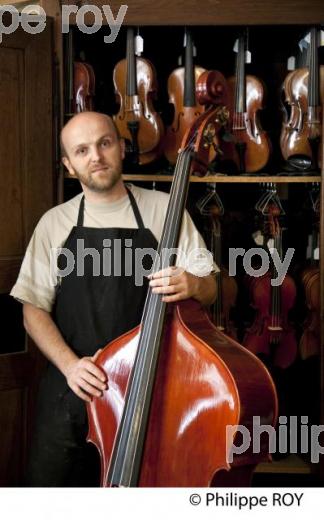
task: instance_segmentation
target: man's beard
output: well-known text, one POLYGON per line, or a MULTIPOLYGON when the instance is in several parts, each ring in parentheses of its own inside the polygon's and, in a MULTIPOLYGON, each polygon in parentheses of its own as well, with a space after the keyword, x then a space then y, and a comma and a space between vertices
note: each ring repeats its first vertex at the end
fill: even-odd
POLYGON ((88 174, 81 173, 75 169, 75 173, 78 179, 90 190, 98 193, 102 193, 110 190, 116 185, 119 180, 121 176, 121 167, 112 169, 104 165, 98 165, 97 170, 102 169, 106 170, 97 175, 94 171, 86 173, 88 174))

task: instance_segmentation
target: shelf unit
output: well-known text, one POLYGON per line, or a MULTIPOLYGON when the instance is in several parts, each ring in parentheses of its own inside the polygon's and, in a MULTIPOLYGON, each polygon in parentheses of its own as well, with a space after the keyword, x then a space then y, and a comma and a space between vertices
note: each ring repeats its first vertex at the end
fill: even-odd
MULTIPOLYGON (((265 183, 269 182, 274 183, 321 183, 321 176, 299 176, 301 177, 293 176, 262 176, 258 175, 254 176, 239 176, 217 175, 207 175, 203 177, 193 176, 190 177, 190 182, 207 183, 265 183)), ((172 182, 174 176, 170 175, 154 175, 124 174, 122 178, 126 181, 143 182, 172 182)))
MULTIPOLYGON (((303 0, 288 0, 283 3, 279 0, 271 0, 265 4, 262 0, 231 0, 222 3, 221 9, 218 2, 209 3, 208 9, 198 8, 195 0, 183 0, 175 2, 160 0, 153 3, 148 0, 134 0, 128 9, 123 25, 156 26, 174 26, 178 25, 199 26, 210 25, 214 26, 269 25, 273 26, 286 25, 306 25, 317 24, 324 20, 324 3, 320 0, 311 0, 307 3, 303 0)), ((269 175, 236 175, 232 176, 219 174, 202 177, 191 176, 190 183, 220 183, 224 184, 263 183, 271 182, 282 184, 321 183, 321 200, 324 200, 324 185, 322 181, 324 173, 324 139, 322 139, 321 147, 322 161, 322 170, 320 175, 307 176, 269 175)), ((256 473, 270 473, 309 474, 313 473, 314 469, 296 456, 291 456, 289 462, 281 461, 276 461, 271 464, 263 463, 258 466, 256 473)), ((323 347, 324 335, 324 211, 321 211, 320 222, 320 277, 321 309, 320 313, 321 327, 321 395, 324 396, 324 357, 323 347)), ((137 182, 154 182, 165 183, 172 182, 173 175, 127 173, 123 175, 124 181, 137 182)), ((60 23, 60 15, 57 10, 58 0, 41 0, 41 4, 48 7, 47 13, 53 12, 58 26, 60 23)), ((62 43, 56 35, 55 46, 58 55, 59 67, 62 72, 63 56, 62 43)), ((117 13, 120 6, 119 2, 113 1, 109 3, 113 12, 117 13)), ((321 480, 324 481, 324 465, 322 456, 319 467, 321 480)), ((321 401, 321 424, 324 424, 324 397, 321 401)), ((86 23, 93 24, 92 15, 84 17, 86 23)), ((76 17, 72 14, 70 19, 71 26, 76 24, 76 17)), ((100 7, 105 3, 98 0, 90 2, 100 7)), ((70 0, 63 0, 61 4, 68 4, 70 0)), ((323 108, 323 128, 324 126, 324 106, 323 108)), ((61 100, 63 90, 61 81, 61 100)), ((66 175, 65 178, 74 178, 66 175)))

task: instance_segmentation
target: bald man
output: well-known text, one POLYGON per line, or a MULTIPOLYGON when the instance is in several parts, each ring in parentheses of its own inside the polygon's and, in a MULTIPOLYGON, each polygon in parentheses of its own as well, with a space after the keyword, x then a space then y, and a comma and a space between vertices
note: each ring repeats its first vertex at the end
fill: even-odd
MULTIPOLYGON (((98 455, 94 447, 86 442, 88 427, 85 403, 108 389, 106 375, 95 363, 97 352, 109 342, 140 323, 148 285, 168 303, 192 297, 205 305, 212 303, 216 294, 216 286, 213 274, 198 277, 194 266, 187 270, 174 268, 153 274, 149 282, 147 277, 142 276, 142 283, 138 283, 139 267, 147 273, 151 265, 146 255, 140 266, 136 264, 136 250, 156 251, 161 236, 169 198, 167 194, 124 184, 122 177, 122 163, 124 156, 124 141, 119 137, 112 119, 105 115, 93 112, 85 112, 74 116, 61 131, 62 160, 71 175, 79 180, 83 191, 72 199, 49 210, 40 220, 29 243, 17 282, 10 294, 23 303, 24 324, 27 332, 50 362, 40 386, 35 430, 28 468, 26 484, 32 486, 99 486, 100 467, 98 455), (107 258, 115 260, 108 266, 102 266, 107 258), (131 259, 131 265, 127 265, 126 257, 131 259)), ((183 219, 179 247, 186 256, 205 245, 186 211, 183 219)))

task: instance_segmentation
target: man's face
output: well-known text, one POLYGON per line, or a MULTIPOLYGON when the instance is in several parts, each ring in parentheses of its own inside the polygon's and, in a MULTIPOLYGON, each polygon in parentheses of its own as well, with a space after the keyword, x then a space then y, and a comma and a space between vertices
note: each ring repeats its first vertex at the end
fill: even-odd
POLYGON ((89 116, 74 122, 67 128, 62 136, 67 156, 62 159, 64 163, 71 175, 75 175, 80 181, 84 185, 92 191, 99 192, 109 191, 120 180, 122 171, 122 160, 124 157, 124 142, 118 139, 114 126, 107 118, 89 114, 89 116))

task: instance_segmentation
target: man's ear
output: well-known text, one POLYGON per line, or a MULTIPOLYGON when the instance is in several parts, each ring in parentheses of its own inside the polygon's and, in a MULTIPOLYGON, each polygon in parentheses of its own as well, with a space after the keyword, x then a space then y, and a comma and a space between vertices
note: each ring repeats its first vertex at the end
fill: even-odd
POLYGON ((62 158, 62 162, 67 169, 69 173, 71 176, 75 176, 75 173, 73 168, 69 160, 66 156, 63 156, 62 158))

